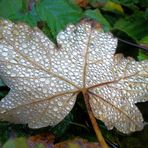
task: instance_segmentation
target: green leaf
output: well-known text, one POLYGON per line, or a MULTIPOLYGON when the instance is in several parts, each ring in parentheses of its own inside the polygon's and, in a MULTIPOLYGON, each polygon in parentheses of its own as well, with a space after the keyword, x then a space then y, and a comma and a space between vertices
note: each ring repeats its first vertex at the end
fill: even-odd
POLYGON ((102 25, 102 26, 105 31, 109 31, 110 29, 110 25, 108 21, 103 17, 101 13, 98 9, 93 10, 89 10, 89 9, 85 11, 84 16, 86 16, 87 17, 95 20, 102 25))
POLYGON ((2 148, 28 148, 27 143, 25 138, 18 138, 14 139, 12 141, 12 139, 7 141, 2 148))
POLYGON ((147 44, 148 46, 148 35, 144 37, 143 37, 140 42, 142 44, 147 44))
POLYGON ((118 20, 115 24, 113 30, 116 30, 126 33, 126 34, 137 42, 142 39, 142 38, 148 34, 148 28, 146 24, 148 24, 148 20, 145 19, 143 13, 139 13, 135 14, 131 16, 124 18, 118 20))
POLYGON ((72 3, 71 3, 67 0, 43 0, 37 5, 36 10, 37 8, 37 12, 41 19, 42 20, 47 22, 48 26, 51 30, 52 35, 55 37, 60 30, 64 29, 65 26, 70 23, 75 23, 79 21, 82 17, 82 12, 81 8, 80 8, 76 5, 72 3))
MULTIPOLYGON (((38 21, 40 20, 38 16, 37 15, 36 10, 34 6, 33 7, 31 11, 27 11, 25 7, 23 10, 23 4, 22 0, 1 0, 0 3, 0 17, 7 19, 9 19, 15 21, 24 22, 30 25, 31 26, 36 26, 38 21), (5 7, 6 6, 8 7, 5 7)), ((28 5, 27 1, 23 2, 27 5, 28 5)))
POLYGON ((13 18, 11 17, 13 17, 18 13, 19 13, 20 10, 21 12, 22 5, 22 1, 20 0, 1 0, 0 3, 0 17, 11 19, 13 18))
POLYGON ((36 26, 37 26, 37 22, 41 20, 40 19, 36 12, 36 10, 34 6, 31 11, 28 12, 23 14, 24 13, 18 13, 14 16, 11 18, 16 21, 20 21, 24 22, 33 27, 36 26))
MULTIPOLYGON (((138 56, 138 60, 141 60, 139 61, 144 60, 148 60, 148 52, 145 51, 141 49, 140 48, 138 56)), ((148 47, 148 36, 145 36, 145 37, 141 39, 139 43, 143 46, 144 46, 148 47)))
POLYGON ((140 49, 139 51, 138 60, 140 61, 144 60, 148 60, 148 53, 147 53, 144 51, 140 49))
MULTIPOLYGON (((26 138, 22 137, 19 138, 11 139, 6 142, 3 146, 2 148, 30 148, 30 145, 28 143, 26 138)), ((46 147, 42 144, 35 144, 35 146, 33 142, 32 144, 31 144, 33 148, 44 148, 46 147)))

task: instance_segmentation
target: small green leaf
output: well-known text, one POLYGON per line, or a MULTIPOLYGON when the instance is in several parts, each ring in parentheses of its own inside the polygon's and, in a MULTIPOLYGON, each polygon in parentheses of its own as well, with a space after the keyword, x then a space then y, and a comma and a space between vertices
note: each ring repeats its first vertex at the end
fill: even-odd
MULTIPOLYGON (((4 144, 2 148, 30 148, 30 144, 28 143, 26 138, 22 137, 18 138, 8 140, 5 144, 4 144)), ((38 144, 32 143, 32 147, 35 148, 44 148, 46 147, 42 144, 38 144)))
POLYGON ((144 51, 140 49, 139 51, 138 60, 140 61, 144 60, 148 60, 148 54, 144 51))
POLYGON ((148 35, 144 37, 143 37, 140 42, 142 44, 147 44, 148 46, 148 35))
POLYGON ((82 12, 81 8, 80 8, 76 5, 72 3, 71 3, 67 0, 43 0, 39 3, 38 3, 37 7, 36 7, 38 15, 40 16, 41 20, 46 21, 48 25, 51 30, 52 35, 55 37, 60 30, 64 29, 65 26, 70 23, 75 23, 79 21, 82 17, 82 12))
POLYGON ((98 9, 93 10, 89 10, 89 9, 85 11, 84 16, 88 17, 89 18, 94 19, 99 23, 100 23, 105 31, 109 31, 110 29, 110 25, 108 21, 103 17, 101 13, 98 9))
MULTIPOLYGON (((139 61, 144 60, 148 60, 148 52, 145 51, 141 49, 140 48, 138 56, 138 60, 141 60, 139 61)), ((144 46, 148 47, 148 36, 145 36, 145 37, 141 39, 139 43, 143 46, 144 46)))
POLYGON ((15 139, 11 139, 6 142, 2 148, 28 148, 27 143, 25 138, 17 138, 15 139))

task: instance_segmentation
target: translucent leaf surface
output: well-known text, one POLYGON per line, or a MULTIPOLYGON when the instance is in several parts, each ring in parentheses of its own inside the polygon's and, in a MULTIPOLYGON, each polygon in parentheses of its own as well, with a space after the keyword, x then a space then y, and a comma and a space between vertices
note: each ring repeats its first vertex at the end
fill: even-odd
POLYGON ((117 44, 117 39, 113 37, 111 33, 106 33, 94 23, 90 22, 82 22, 75 26, 70 24, 65 30, 60 32, 57 37, 57 41, 59 49, 37 28, 33 29, 24 24, 15 24, 9 21, 3 20, 0 23, 0 76, 8 87, 10 87, 10 91, 8 95, 0 101, 0 119, 16 123, 27 123, 30 128, 40 128, 50 125, 52 126, 58 123, 70 112, 74 105, 77 95, 81 92, 84 94, 88 94, 90 98, 89 101, 93 112, 96 118, 102 120, 109 129, 116 127, 120 132, 127 133, 137 130, 140 130, 144 127, 142 115, 134 103, 147 101, 148 87, 148 61, 137 62, 131 58, 125 58, 120 54, 114 55, 117 44))

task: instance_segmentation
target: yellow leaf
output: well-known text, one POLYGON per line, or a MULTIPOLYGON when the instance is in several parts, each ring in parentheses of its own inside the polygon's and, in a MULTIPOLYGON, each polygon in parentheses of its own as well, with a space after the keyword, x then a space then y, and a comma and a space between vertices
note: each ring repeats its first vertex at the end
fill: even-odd
POLYGON ((119 13, 124 13, 124 11, 121 5, 113 2, 111 2, 110 1, 106 3, 104 7, 105 10, 114 11, 121 12, 119 13))

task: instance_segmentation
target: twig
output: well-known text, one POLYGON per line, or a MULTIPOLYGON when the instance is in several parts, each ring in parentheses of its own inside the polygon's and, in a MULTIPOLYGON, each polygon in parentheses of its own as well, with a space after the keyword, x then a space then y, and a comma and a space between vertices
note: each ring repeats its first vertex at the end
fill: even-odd
POLYGON ((137 47, 145 50, 148 51, 148 48, 147 48, 143 46, 132 43, 128 41, 122 39, 118 37, 118 40, 124 43, 137 47))
POLYGON ((29 0, 28 9, 30 11, 31 11, 35 3, 35 0, 29 0))

